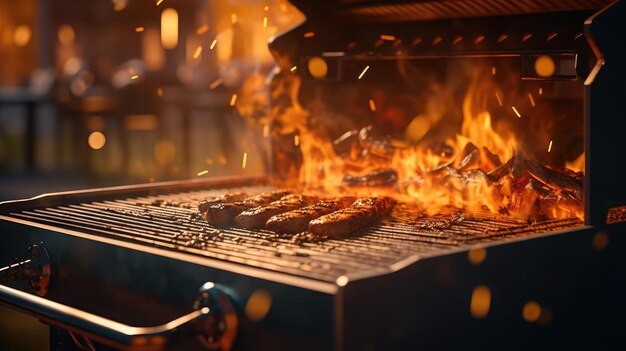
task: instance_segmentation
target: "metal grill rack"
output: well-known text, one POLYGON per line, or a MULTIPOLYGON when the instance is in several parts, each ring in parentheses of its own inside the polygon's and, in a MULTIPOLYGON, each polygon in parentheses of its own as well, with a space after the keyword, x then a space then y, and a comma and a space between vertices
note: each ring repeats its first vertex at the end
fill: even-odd
POLYGON ((197 201, 232 191, 244 191, 251 194, 269 190, 269 187, 254 187, 234 188, 173 193, 155 196, 126 198, 107 201, 87 202, 12 212, 9 216, 44 224, 166 249, 181 251, 196 255, 332 282, 342 275, 358 276, 388 272, 394 264, 415 256, 424 257, 437 255, 486 242, 497 241, 583 225, 581 221, 575 218, 543 221, 532 224, 485 215, 455 221, 448 219, 454 214, 443 214, 434 218, 420 218, 416 213, 415 220, 389 218, 349 238, 322 240, 303 240, 301 235, 281 235, 265 230, 249 230, 238 228, 217 228, 203 221, 197 214, 197 201))

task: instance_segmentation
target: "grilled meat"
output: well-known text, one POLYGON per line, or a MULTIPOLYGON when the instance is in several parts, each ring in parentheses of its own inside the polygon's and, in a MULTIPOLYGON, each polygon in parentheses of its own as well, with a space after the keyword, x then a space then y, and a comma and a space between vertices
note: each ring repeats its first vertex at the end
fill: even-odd
POLYGON ((216 203, 208 206, 203 214, 203 218, 209 223, 215 225, 225 225, 231 223, 237 215, 244 211, 252 208, 270 203, 288 195, 291 192, 285 191, 276 191, 272 192, 268 192, 249 197, 242 201, 221 203, 216 203))
POLYGON ((209 206, 216 204, 223 203, 227 203, 241 201, 251 196, 243 192, 232 192, 234 193, 229 193, 209 199, 200 201, 198 205, 198 209, 200 213, 206 212, 209 206))
POLYGON ((267 229, 279 233, 297 233, 306 231, 310 221, 326 214, 345 208, 354 202, 354 198, 347 197, 325 200, 303 208, 275 215, 266 222, 267 229))
POLYGON ((247 229, 260 228, 264 228, 266 223, 272 216, 297 209, 308 205, 317 201, 316 197, 301 195, 289 195, 264 206, 260 206, 246 210, 236 216, 235 220, 239 226, 247 229))
POLYGON ((365 227, 378 219, 385 214, 389 212, 396 202, 390 198, 363 198, 354 202, 350 207, 327 214, 311 221, 308 227, 309 231, 317 235, 323 235, 331 237, 340 237, 365 227))

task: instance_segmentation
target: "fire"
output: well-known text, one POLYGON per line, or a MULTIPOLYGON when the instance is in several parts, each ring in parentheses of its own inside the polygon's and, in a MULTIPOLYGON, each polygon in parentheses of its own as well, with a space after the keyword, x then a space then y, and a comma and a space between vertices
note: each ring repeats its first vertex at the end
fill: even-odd
MULTIPOLYGON (((326 129, 318 115, 328 112, 305 109, 298 99, 301 82, 298 75, 288 74, 290 65, 285 62, 285 69, 272 84, 271 95, 273 101, 280 102, 267 109, 267 117, 259 119, 265 134, 269 133, 266 126, 272 124, 271 136, 279 138, 292 138, 292 149, 299 163, 288 170, 292 174, 283 178, 287 184, 325 190, 329 193, 347 192, 358 195, 382 195, 393 196, 401 200, 412 201, 428 215, 433 215, 452 208, 471 213, 490 213, 495 216, 510 216, 524 221, 534 216, 552 218, 583 217, 581 174, 575 174, 584 168, 584 155, 565 167, 547 167, 525 152, 525 145, 516 135, 514 125, 533 119, 531 113, 521 118, 520 110, 534 101, 531 94, 524 92, 517 98, 506 92, 507 107, 503 109, 504 95, 498 88, 490 73, 491 67, 473 72, 468 77, 469 82, 457 110, 446 105, 450 99, 433 93, 423 112, 406 122, 404 133, 370 140, 370 133, 375 134, 375 129, 358 127, 337 139, 326 129), (346 175, 363 176, 386 169, 397 176, 387 186, 371 187, 346 183, 346 175), (433 142, 431 131, 442 130, 446 131, 433 142), (555 174, 564 177, 564 183, 555 182, 555 174), (458 115, 458 120, 448 116, 453 112, 458 115), (337 151, 338 144, 344 145, 341 152, 337 151), (518 118, 510 118, 512 110, 518 118)), ((241 115, 253 116, 251 94, 241 92, 241 103, 236 106, 241 115)), ((366 98, 362 103, 374 115, 384 115, 386 107, 383 99, 377 107, 373 99, 366 98)), ((552 140, 547 151, 552 151, 552 140)), ((370 66, 365 66, 362 76, 370 66)))

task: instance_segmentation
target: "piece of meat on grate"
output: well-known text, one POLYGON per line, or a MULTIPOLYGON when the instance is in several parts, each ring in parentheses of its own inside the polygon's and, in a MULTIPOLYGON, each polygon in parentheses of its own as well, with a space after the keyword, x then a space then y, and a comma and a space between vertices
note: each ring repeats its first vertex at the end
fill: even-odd
POLYGON ((215 225, 226 225, 232 223, 237 215, 246 210, 259 206, 265 205, 282 198, 290 194, 290 191, 276 191, 263 193, 248 197, 242 201, 219 203, 209 205, 204 213, 202 213, 204 219, 209 223, 215 225))
POLYGON ((313 220, 310 222, 308 228, 311 233, 322 236, 339 237, 347 235, 363 228, 369 225, 390 211, 396 202, 393 199, 385 197, 376 198, 376 197, 360 198, 349 207, 336 211, 313 220))
POLYGON ((246 210, 237 215, 235 219, 236 223, 240 226, 247 229, 252 229, 265 228, 267 222, 272 216, 297 209, 309 205, 318 201, 318 197, 303 195, 288 195, 276 201, 264 206, 260 206, 246 210))
POLYGON ((324 200, 308 206, 295 210, 279 214, 272 217, 266 222, 266 229, 279 233, 289 233, 293 234, 303 232, 307 230, 309 222, 319 217, 344 208, 349 206, 353 203, 355 199, 351 197, 341 197, 343 198, 330 199, 324 200))

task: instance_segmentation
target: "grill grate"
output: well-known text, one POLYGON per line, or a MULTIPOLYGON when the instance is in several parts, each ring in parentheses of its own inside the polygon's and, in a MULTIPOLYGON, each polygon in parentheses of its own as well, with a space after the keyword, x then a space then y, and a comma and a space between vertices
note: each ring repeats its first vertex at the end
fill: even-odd
POLYGON ((436 221, 432 218, 418 218, 418 214, 412 215, 400 206, 401 215, 372 226, 363 233, 349 238, 320 241, 302 240, 302 236, 280 235, 264 230, 253 231, 237 228, 215 228, 197 217, 197 201, 232 191, 258 192, 270 190, 265 187, 248 187, 244 188, 182 192, 156 196, 130 198, 107 201, 82 203, 13 212, 10 216, 64 228, 193 254, 326 281, 334 281, 341 275, 359 276, 387 272, 393 264, 415 255, 424 256, 436 255, 472 245, 583 225, 579 219, 548 220, 531 225, 510 219, 494 218, 486 215, 464 220, 445 220, 454 217, 453 213, 439 215, 436 221))

